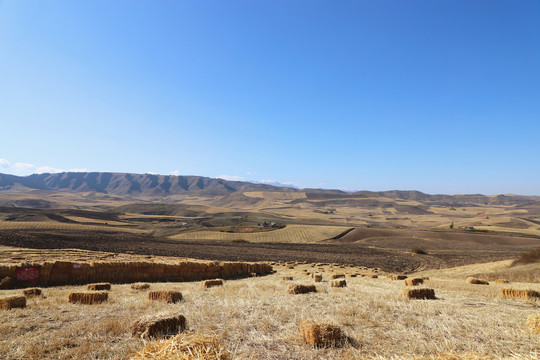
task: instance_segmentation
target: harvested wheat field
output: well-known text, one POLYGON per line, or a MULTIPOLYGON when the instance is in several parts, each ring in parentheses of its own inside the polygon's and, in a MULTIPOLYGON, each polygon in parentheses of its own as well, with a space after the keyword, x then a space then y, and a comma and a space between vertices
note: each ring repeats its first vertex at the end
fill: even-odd
MULTIPOLYGON (((3 359, 58 358, 99 359, 158 358, 161 350, 182 355, 191 347, 231 359, 514 359, 535 359, 540 350, 540 337, 529 330, 527 319, 538 314, 539 301, 535 299, 523 300, 503 299, 498 294, 505 285, 471 286, 463 280, 431 278, 428 286, 436 291, 437 300, 403 299, 399 297, 403 282, 384 278, 375 280, 365 277, 348 278, 346 287, 336 290, 331 287, 331 277, 318 283, 317 292, 294 295, 289 294, 283 277, 288 276, 313 281, 302 273, 311 268, 310 264, 297 264, 295 269, 287 269, 284 263, 275 265, 277 273, 265 276, 232 280, 209 291, 202 286, 202 281, 190 282, 152 283, 152 290, 182 292, 183 301, 175 303, 148 300, 148 293, 131 289, 131 284, 115 284, 108 293, 109 301, 89 306, 68 303, 68 293, 86 291, 86 285, 46 288, 47 297, 28 298, 26 308, 2 310, 0 326, 0 353, 3 359), (168 317, 185 316, 187 329, 172 340, 166 338, 147 341, 132 335, 132 325, 139 320, 157 315, 168 317), (307 319, 316 324, 331 324, 340 328, 344 341, 341 347, 318 348, 305 343, 299 330, 301 322, 307 319)), ((514 288, 540 290, 539 284, 513 283, 514 288)), ((20 290, 0 290, 1 297, 20 294, 20 290)), ((352 266, 349 271, 363 274, 372 270, 352 266)), ((331 273, 337 267, 326 264, 317 267, 331 273)))

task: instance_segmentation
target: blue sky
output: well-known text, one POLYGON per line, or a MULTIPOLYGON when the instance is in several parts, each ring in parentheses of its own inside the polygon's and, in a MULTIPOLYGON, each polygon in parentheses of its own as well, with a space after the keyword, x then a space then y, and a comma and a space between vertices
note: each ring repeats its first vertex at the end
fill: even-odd
POLYGON ((0 0, 0 172, 23 175, 38 172, 76 170, 195 175, 262 181, 278 181, 299 186, 367 190, 414 189, 430 193, 540 194, 540 0, 438 0, 320 1, 316 0, 172 1, 102 0, 84 1, 0 0))

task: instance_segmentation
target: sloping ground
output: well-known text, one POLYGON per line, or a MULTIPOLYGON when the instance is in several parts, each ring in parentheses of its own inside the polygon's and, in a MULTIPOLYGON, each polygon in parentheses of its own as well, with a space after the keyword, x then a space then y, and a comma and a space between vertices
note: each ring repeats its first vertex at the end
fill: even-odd
POLYGON ((175 240, 131 233, 93 232, 77 232, 7 231, 0 231, 0 245, 39 249, 71 249, 76 248, 96 251, 121 252, 131 251, 143 255, 160 255, 224 261, 300 261, 351 264, 372 267, 378 267, 386 271, 399 272, 407 272, 431 269, 445 268, 468 264, 517 258, 521 251, 509 247, 502 250, 491 250, 488 245, 478 250, 450 250, 430 251, 428 255, 411 254, 410 250, 377 248, 359 243, 334 244, 330 243, 305 244, 295 243, 241 243, 218 240, 175 240))
POLYGON ((117 231, 139 233, 144 233, 145 230, 138 229, 125 225, 119 226, 107 225, 91 225, 72 223, 64 223, 53 221, 4 221, 0 223, 0 230, 36 230, 45 231, 49 230, 70 231, 117 231))
POLYGON ((170 236, 171 239, 184 240, 245 240, 251 242, 269 242, 292 243, 314 243, 331 238, 349 229, 348 227, 338 226, 299 225, 287 225, 285 228, 266 232, 248 233, 234 233, 210 231, 204 231, 188 232, 170 236))
POLYGON ((491 281, 499 279, 504 279, 513 282, 517 282, 540 283, 540 263, 535 263, 515 266, 511 266, 512 260, 499 261, 488 263, 474 264, 439 270, 433 269, 419 272, 414 275, 422 277, 424 276, 454 279, 456 278, 465 279, 470 276, 485 279, 491 281))
POLYGON ((358 228, 337 239, 332 242, 347 243, 362 243, 366 245, 384 248, 403 249, 409 249, 412 247, 424 247, 428 249, 445 250, 465 250, 469 249, 476 250, 486 249, 493 250, 502 250, 506 249, 517 250, 527 250, 536 247, 540 247, 540 238, 520 236, 478 233, 474 232, 446 231, 432 231, 401 229, 388 229, 358 228))

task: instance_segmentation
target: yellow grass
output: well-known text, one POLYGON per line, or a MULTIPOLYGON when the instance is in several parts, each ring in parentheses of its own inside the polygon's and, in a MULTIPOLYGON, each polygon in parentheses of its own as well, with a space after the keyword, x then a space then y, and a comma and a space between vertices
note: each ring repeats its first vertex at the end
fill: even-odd
POLYGON ((338 226, 300 225, 287 225, 285 228, 266 232, 248 233, 232 233, 209 231, 188 232, 170 236, 170 238, 180 240, 184 239, 207 240, 211 239, 220 240, 233 240, 242 239, 251 242, 273 242, 296 243, 313 243, 328 239, 337 235, 348 229, 350 227, 338 226))

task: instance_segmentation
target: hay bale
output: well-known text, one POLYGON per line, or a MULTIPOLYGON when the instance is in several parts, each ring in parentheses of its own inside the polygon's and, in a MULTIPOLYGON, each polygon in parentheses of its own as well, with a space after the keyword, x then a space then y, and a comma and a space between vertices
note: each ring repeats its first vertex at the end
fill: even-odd
POLYGON ((23 295, 26 297, 42 296, 42 290, 38 288, 29 288, 23 290, 23 295))
POLYGON ((367 277, 372 278, 378 278, 378 275, 374 274, 368 274, 367 277))
POLYGON ((93 284, 88 284, 87 286, 87 290, 93 291, 97 291, 110 290, 111 288, 111 284, 109 283, 97 283, 93 284))
POLYGON ((530 332, 534 334, 540 334, 540 315, 532 315, 528 318, 527 323, 527 325, 529 329, 530 332))
POLYGON ((0 309, 7 310, 15 308, 25 308, 26 306, 26 297, 24 296, 8 296, 6 297, 0 297, 0 309))
POLYGON ((148 295, 148 299, 151 300, 160 301, 164 301, 168 303, 175 303, 181 301, 183 297, 181 292, 176 291, 172 291, 163 290, 159 291, 149 291, 148 295))
POLYGON ((7 276, 0 280, 0 289, 14 289, 18 286, 17 285, 13 278, 7 276))
POLYGON ((133 283, 135 284, 131 284, 131 289, 139 291, 146 290, 148 290, 150 288, 150 284, 146 283, 133 283))
POLYGON ((392 280, 404 280, 408 278, 406 275, 389 275, 389 278, 392 280))
POLYGON ((333 280, 330 285, 332 286, 330 287, 347 287, 347 285, 346 280, 333 280))
POLYGON ((315 282, 321 282, 323 277, 322 278, 322 274, 314 274, 313 278, 315 282))
POLYGON ((404 282, 405 286, 414 286, 419 285, 424 283, 422 282, 424 282, 422 278, 411 278, 409 279, 405 279, 404 282))
POLYGON ((335 347, 343 346, 344 338, 341 329, 337 326, 329 324, 317 324, 310 321, 302 321, 300 325, 300 331, 303 341, 314 347, 322 348, 335 347))
POLYGON ((429 277, 425 276, 427 277, 423 277, 421 278, 425 281, 429 280, 429 277))
POLYGON ((489 285, 489 282, 485 280, 483 280, 476 278, 472 277, 468 277, 466 280, 467 283, 470 284, 485 285, 489 285))
POLYGON ((290 285, 289 285, 287 290, 289 294, 303 294, 313 292, 317 292, 315 285, 308 285, 292 284, 290 285))
POLYGON ((257 273, 253 272, 248 275, 251 277, 256 277, 259 275, 257 273))
POLYGON ((345 274, 334 274, 330 277, 333 279, 345 278, 345 274))
POLYGON ((503 288, 500 292, 500 295, 502 298, 513 299, 528 300, 540 298, 540 293, 536 291, 532 290, 519 290, 507 288, 503 288))
POLYGON ((409 299, 436 299, 434 290, 433 289, 425 288, 413 288, 415 289, 407 288, 403 288, 400 294, 401 299, 402 298, 409 299))
POLYGON ((358 274, 356 273, 354 273, 349 276, 352 278, 354 278, 358 276, 358 274))
POLYGON ((74 293, 70 293, 68 297, 68 302, 76 304, 96 304, 104 302, 108 300, 108 292, 76 292, 74 293))
POLYGON ((202 287, 207 288, 213 287, 216 286, 222 286, 223 284, 223 280, 221 279, 214 279, 212 280, 207 280, 202 283, 202 287))
POLYGON ((216 338, 198 333, 182 333, 171 338, 150 342, 144 346, 144 348, 129 357, 132 360, 167 360, 171 359, 184 360, 191 360, 195 359, 202 360, 228 360, 229 356, 224 347, 216 338))
POLYGON ((284 276, 282 279, 286 281, 292 281, 293 279, 293 277, 291 276, 284 276))
POLYGON ((500 284, 506 284, 511 282, 505 279, 497 279, 495 282, 495 283, 500 284))
POLYGON ((134 336, 138 335, 142 338, 153 338, 165 335, 173 335, 183 331, 186 329, 186 318, 182 315, 177 315, 175 316, 161 316, 137 320, 132 326, 132 335, 134 336))

